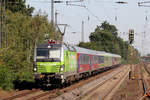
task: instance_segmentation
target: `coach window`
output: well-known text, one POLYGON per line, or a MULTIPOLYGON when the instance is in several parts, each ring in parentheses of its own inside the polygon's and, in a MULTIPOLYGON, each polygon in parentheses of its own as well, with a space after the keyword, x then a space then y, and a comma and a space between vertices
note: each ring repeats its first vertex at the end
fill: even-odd
POLYGON ((93 56, 93 64, 95 64, 95 56, 93 56))
POLYGON ((96 56, 94 56, 94 65, 96 62, 96 56))
POLYGON ((85 64, 85 55, 83 53, 82 58, 82 64, 85 64))
POLYGON ((95 65, 97 62, 97 56, 95 56, 95 65))
POLYGON ((95 56, 95 65, 97 62, 97 56, 95 56))
POLYGON ((83 54, 82 56, 82 64, 84 64, 85 60, 85 58, 83 54))
POLYGON ((87 64, 90 64, 89 58, 88 54, 87 57, 88 61, 87 59, 87 64))
POLYGON ((96 62, 96 57, 94 55, 94 65, 96 62))
POLYGON ((93 64, 95 64, 95 56, 93 56, 93 64))
POLYGON ((99 61, 99 59, 97 55, 97 64, 99 61))
POLYGON ((94 64, 94 56, 92 56, 92 64, 94 64))
POLYGON ((103 63, 103 57, 101 56, 97 57, 99 58, 99 63, 103 63))
POLYGON ((85 63, 84 62, 84 57, 85 56, 81 55, 81 64, 85 63))
POLYGON ((86 55, 84 55, 84 64, 86 64, 87 60, 86 55))
POLYGON ((79 58, 78 59, 80 65, 81 63, 81 56, 79 54, 79 58))
POLYGON ((89 57, 87 54, 87 64, 90 64, 89 57))
POLYGON ((83 61, 82 64, 85 64, 85 55, 81 56, 83 57, 83 61))
POLYGON ((93 64, 95 64, 95 56, 93 56, 93 64))
POLYGON ((101 57, 99 55, 98 59, 98 63, 101 63, 101 57))
POLYGON ((87 57, 87 64, 89 64, 89 56, 87 55, 86 59, 87 57))
POLYGON ((82 55, 80 53, 79 58, 79 64, 82 64, 82 55))
POLYGON ((102 56, 102 63, 104 63, 104 56, 102 56))
POLYGON ((86 55, 84 55, 84 64, 86 64, 86 59, 87 61, 86 56, 86 55))
POLYGON ((96 56, 96 63, 98 63, 98 56, 96 56))
POLYGON ((93 57, 91 55, 91 61, 90 61, 92 65, 93 57))
POLYGON ((85 55, 85 64, 88 64, 88 57, 89 56, 85 55))
POLYGON ((99 56, 97 56, 97 63, 99 63, 99 56))
POLYGON ((81 59, 82 57, 81 64, 84 64, 84 55, 82 53, 82 56, 81 59))

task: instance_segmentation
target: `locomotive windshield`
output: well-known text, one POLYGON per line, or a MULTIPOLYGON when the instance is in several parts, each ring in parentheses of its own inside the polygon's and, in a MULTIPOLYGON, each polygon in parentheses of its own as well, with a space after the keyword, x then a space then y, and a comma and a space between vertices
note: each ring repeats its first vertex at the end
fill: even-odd
POLYGON ((52 49, 50 50, 49 51, 49 58, 60 58, 60 49, 52 49))
POLYGON ((37 59, 48 59, 48 49, 37 49, 37 59))
POLYGON ((50 48, 52 49, 46 48, 37 48, 37 58, 36 56, 37 61, 44 61, 53 62, 60 61, 61 55, 61 49, 59 48, 50 48))

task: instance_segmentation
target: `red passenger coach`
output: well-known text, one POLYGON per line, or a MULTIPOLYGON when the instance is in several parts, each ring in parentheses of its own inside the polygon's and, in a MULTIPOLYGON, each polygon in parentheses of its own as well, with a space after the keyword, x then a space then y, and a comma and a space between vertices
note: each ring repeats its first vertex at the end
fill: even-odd
POLYGON ((79 53, 77 54, 78 68, 78 72, 81 73, 83 72, 90 71, 91 67, 90 69, 90 56, 87 54, 83 54, 79 53))
POLYGON ((83 48, 82 48, 75 46, 75 47, 77 54, 77 73, 92 72, 98 71, 104 68, 109 67, 113 65, 119 64, 121 62, 116 60, 118 59, 116 58, 121 59, 121 56, 115 54, 107 53, 103 51, 99 51, 91 50, 83 48))

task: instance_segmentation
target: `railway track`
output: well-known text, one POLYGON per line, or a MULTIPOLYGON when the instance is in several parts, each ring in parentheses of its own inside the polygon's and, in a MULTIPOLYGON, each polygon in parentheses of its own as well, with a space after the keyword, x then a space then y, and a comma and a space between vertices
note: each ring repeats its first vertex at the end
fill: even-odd
MULTIPOLYGON (((92 81, 101 77, 106 77, 106 75, 113 72, 118 69, 120 69, 120 67, 117 67, 99 74, 95 76, 91 77, 88 78, 80 81, 70 86, 61 88, 57 88, 52 90, 45 91, 38 89, 29 90, 25 92, 21 91, 22 92, 18 93, 15 95, 5 98, 1 99, 4 100, 49 100, 53 99, 57 97, 59 97, 59 95, 61 95, 74 90, 74 89, 80 88, 88 83, 90 83, 92 81)), ((76 93, 80 91, 74 91, 74 94, 74 95, 78 95, 79 94, 75 94, 76 93)))
POLYGON ((106 75, 91 82, 84 85, 79 88, 77 88, 62 95, 54 99, 51 100, 79 100, 77 99, 86 100, 94 100, 98 99, 102 100, 106 98, 110 97, 110 94, 112 97, 112 94, 111 94, 113 90, 116 86, 117 84, 119 87, 118 83, 123 81, 123 79, 127 77, 129 70, 130 70, 129 67, 125 66, 124 67, 110 73, 106 75), (109 85, 113 85, 111 86, 109 88, 109 85))
POLYGON ((146 63, 144 63, 140 66, 142 66, 141 69, 141 78, 143 87, 144 95, 140 100, 145 100, 146 98, 146 96, 148 100, 150 99, 150 84, 149 86, 150 82, 150 65, 146 63))
POLYGON ((12 95, 12 96, 0 99, 1 100, 11 100, 25 96, 26 96, 33 93, 41 91, 38 89, 33 89, 31 90, 26 90, 20 91, 15 93, 15 95, 12 95))

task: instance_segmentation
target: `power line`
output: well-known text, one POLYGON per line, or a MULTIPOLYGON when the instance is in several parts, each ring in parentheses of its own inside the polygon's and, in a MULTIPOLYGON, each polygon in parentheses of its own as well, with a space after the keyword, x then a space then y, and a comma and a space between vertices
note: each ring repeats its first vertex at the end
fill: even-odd
MULTIPOLYGON (((70 6, 77 6, 85 8, 89 13, 99 21, 102 21, 97 17, 99 16, 97 16, 84 5, 73 4, 71 3, 78 2, 83 2, 85 0, 75 0, 77 1, 73 0, 75 1, 60 1, 62 2, 58 1, 54 1, 54 3, 65 3, 65 5, 70 6)), ((52 3, 52 0, 51 2, 45 1, 41 1, 31 0, 34 2, 39 2, 48 3, 52 3)), ((51 4, 51 6, 52 6, 52 5, 51 4)), ((52 15, 51 16, 52 18, 52 15)))
POLYGON ((88 12, 100 22, 101 22, 101 21, 98 16, 97 16, 91 11, 86 7, 84 7, 88 12))

